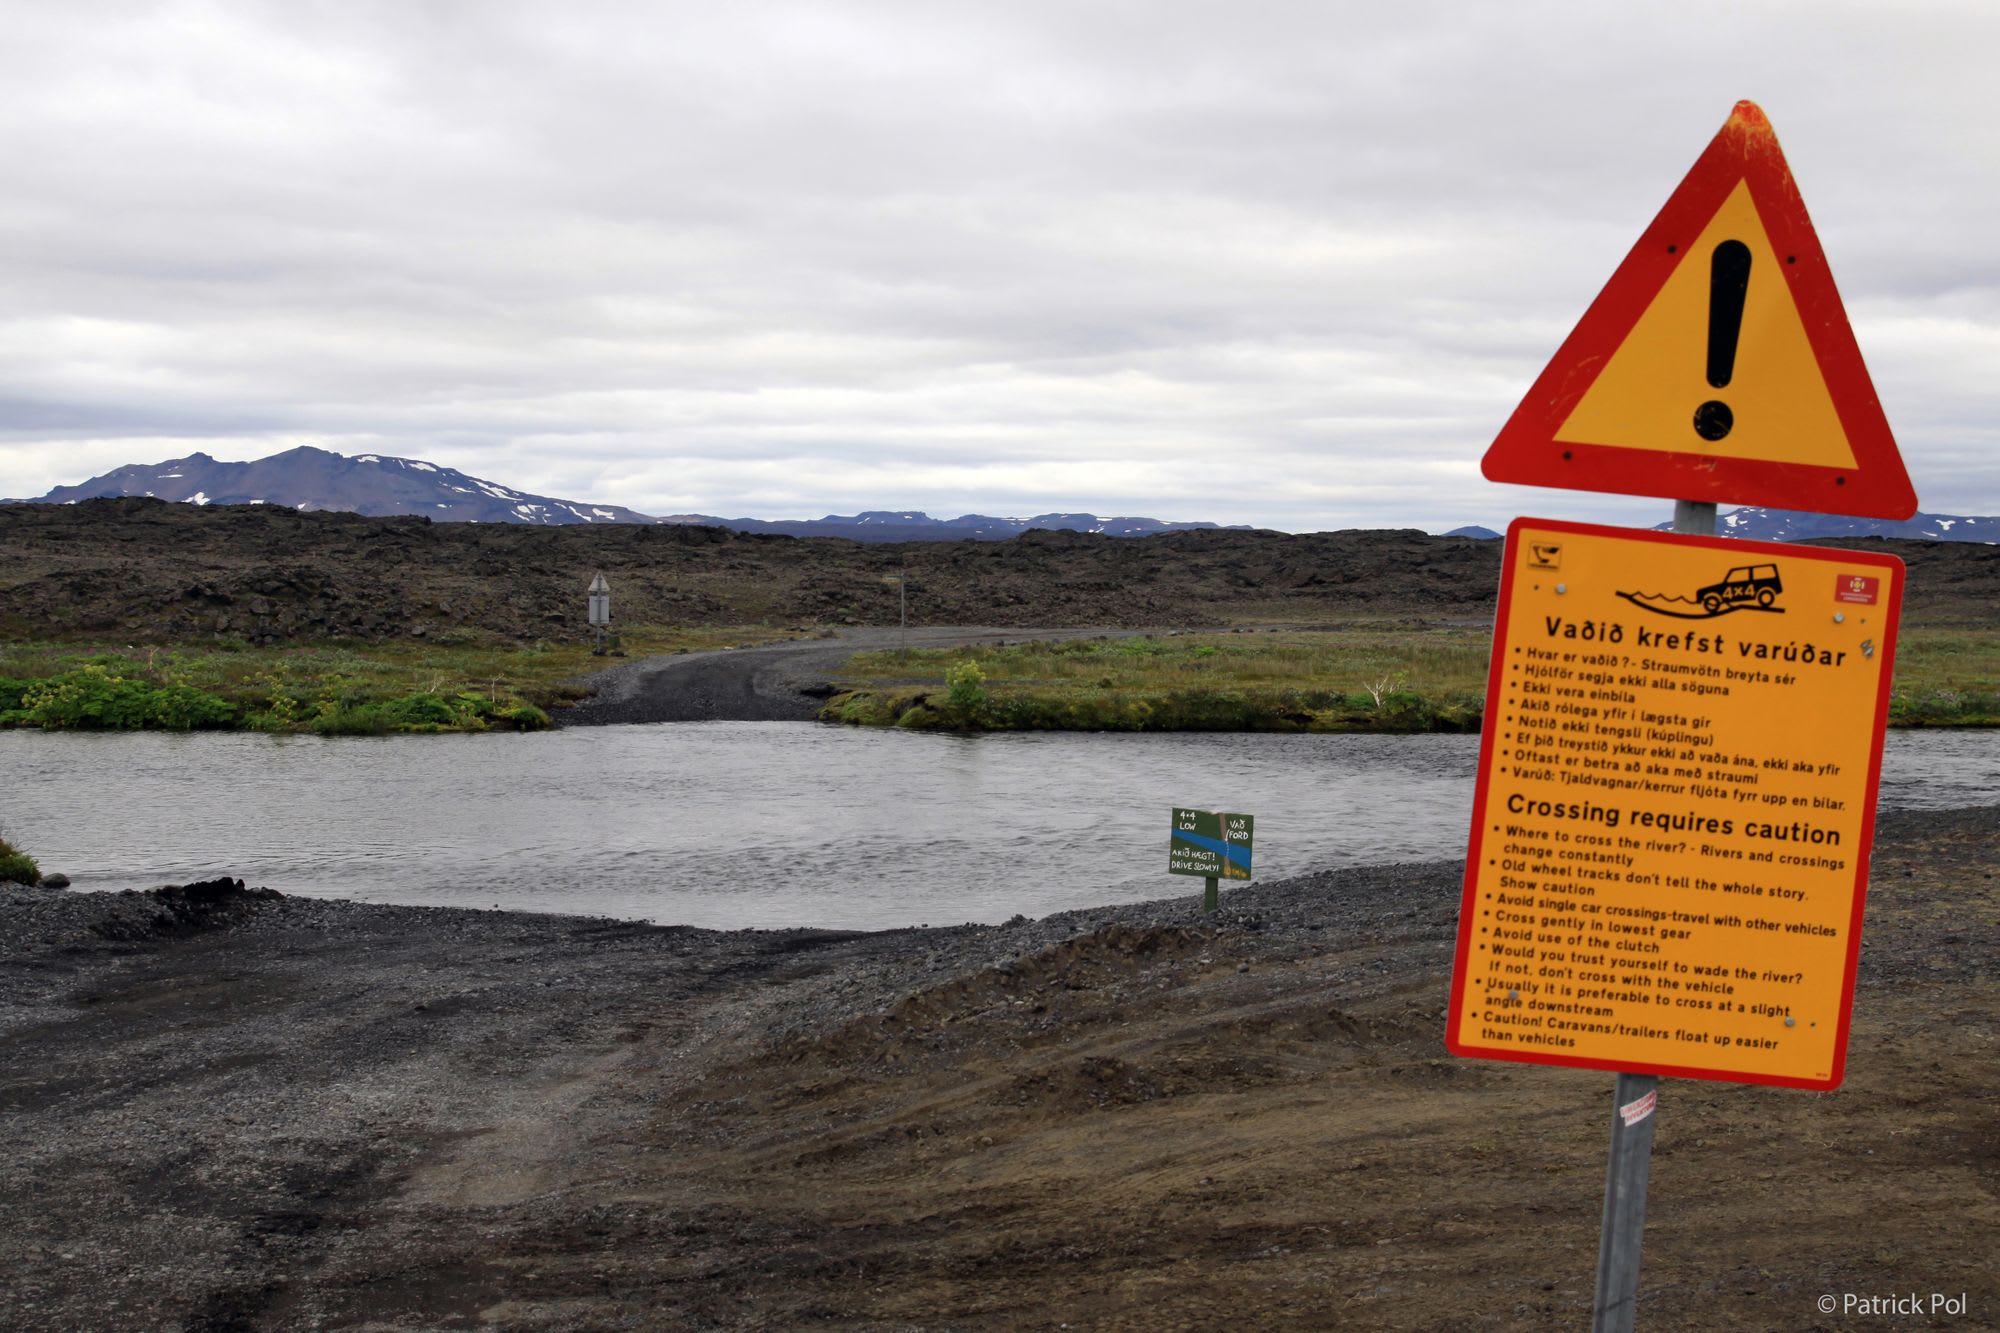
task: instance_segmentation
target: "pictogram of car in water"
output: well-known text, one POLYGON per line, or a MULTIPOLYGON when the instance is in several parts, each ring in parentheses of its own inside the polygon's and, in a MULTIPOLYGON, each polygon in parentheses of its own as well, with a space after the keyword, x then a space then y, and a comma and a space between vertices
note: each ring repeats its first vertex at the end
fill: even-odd
POLYGON ((1777 566, 1769 564, 1732 568, 1723 580, 1698 590, 1695 597, 1710 615, 1718 614, 1725 609, 1751 604, 1768 609, 1783 590, 1777 566))

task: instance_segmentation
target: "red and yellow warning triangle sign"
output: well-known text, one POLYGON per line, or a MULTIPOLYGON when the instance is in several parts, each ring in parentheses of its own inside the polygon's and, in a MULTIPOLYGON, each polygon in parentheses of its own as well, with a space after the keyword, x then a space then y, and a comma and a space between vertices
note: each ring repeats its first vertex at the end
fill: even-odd
POLYGON ((1596 299, 1487 452, 1481 470, 1494 481, 1898 519, 1913 515, 1918 504, 1819 243, 1768 120, 1746 100, 1733 113, 1596 299))

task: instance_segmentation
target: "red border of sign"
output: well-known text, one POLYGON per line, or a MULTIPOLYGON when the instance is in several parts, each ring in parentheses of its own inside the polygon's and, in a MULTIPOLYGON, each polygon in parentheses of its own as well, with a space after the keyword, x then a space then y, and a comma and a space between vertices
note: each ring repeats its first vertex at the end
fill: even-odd
POLYGON ((1486 696, 1489 706, 1483 726, 1445 1044, 1454 1056, 1821 1090, 1837 1088, 1844 1076, 1857 962, 1859 953, 1905 569, 1897 556, 1788 544, 1685 535, 1520 516, 1508 528, 1486 696), (1770 559, 1795 559, 1807 551, 1816 562, 1828 555, 1849 566, 1882 570, 1885 580, 1883 605, 1898 608, 1880 639, 1881 674, 1855 874, 1854 898, 1848 928, 1845 972, 1830 1076, 1824 1080, 1570 1056, 1540 1051, 1470 1045, 1459 1038, 1465 1011, 1465 985, 1472 946, 1472 924, 1496 737, 1490 702, 1501 696, 1510 604, 1520 529, 1529 528, 1662 544, 1707 547, 1727 552, 1732 564, 1748 563, 1758 552, 1770 559))
POLYGON ((1742 101, 1629 253, 1481 459, 1488 480, 1561 488, 1756 505, 1888 519, 1908 519, 1918 502, 1867 370, 1818 239, 1771 127, 1759 107, 1742 101), (1854 469, 1560 441, 1556 434, 1639 321, 1738 182, 1747 181, 1752 201, 1776 251, 1798 261, 1782 270, 1855 459, 1854 469))

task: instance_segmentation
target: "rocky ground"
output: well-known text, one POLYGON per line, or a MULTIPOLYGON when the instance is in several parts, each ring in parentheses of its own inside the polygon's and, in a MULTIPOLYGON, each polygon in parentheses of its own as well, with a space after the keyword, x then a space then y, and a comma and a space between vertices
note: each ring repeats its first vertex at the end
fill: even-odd
MULTIPOLYGON (((45 1329, 606 1328, 1098 1329, 1579 1327, 1587 1322, 1612 1086, 1610 1075, 1450 1059, 1441 1046, 1459 867, 1387 866, 1236 889, 1210 918, 1189 898, 989 926, 871 933, 709 932, 584 919, 259 897, 226 884, 172 894, 106 896, 0 888, 0 1088, 9 1148, 0 1164, 0 1306, 10 1327, 45 1329)), ((1639 1318, 1641 1328, 1984 1328, 1999 1325, 2000 1103, 1993 1086, 2000 811, 1886 816, 1878 845, 1846 1086, 1831 1095, 1675 1080, 1663 1086, 1639 1318), (1821 1296, 1964 1293, 1967 1313, 1933 1320, 1818 1313, 1821 1296)))
MULTIPOLYGON (((268 643, 343 637, 368 640, 474 633, 530 640, 583 638, 584 590, 595 570, 611 580, 614 613, 623 624, 895 625, 899 613, 894 574, 908 573, 910 622, 917 625, 1054 626, 1204 626, 1325 621, 1347 617, 1491 619, 1500 543, 1396 530, 1301 534, 1204 530, 1137 538, 1035 531, 1010 540, 877 544, 734 533, 721 528, 617 525, 542 528, 297 512, 268 506, 201 506, 121 498, 64 505, 0 505, 0 634, 36 638, 113 633, 129 641, 196 640, 212 635, 268 643)), ((2000 547, 1968 543, 1830 543, 1894 551, 1911 564, 1908 622, 1987 624, 2000 595, 2000 547)))
POLYGON ((1498 569, 1493 544, 1406 532, 1319 534, 1196 531, 1135 540, 1039 531, 1013 540, 869 544, 670 525, 549 527, 444 523, 243 506, 193 506, 124 498, 68 505, 0 505, 0 629, 26 635, 113 631, 151 639, 223 634, 265 643, 334 636, 374 639, 473 631, 527 639, 581 637, 584 588, 598 569, 611 581, 614 613, 626 624, 893 625, 900 609, 892 575, 907 572, 914 623, 993 626, 1212 624, 1295 618, 1282 612, 1396 606, 1422 589, 1427 600, 1487 614, 1498 569))

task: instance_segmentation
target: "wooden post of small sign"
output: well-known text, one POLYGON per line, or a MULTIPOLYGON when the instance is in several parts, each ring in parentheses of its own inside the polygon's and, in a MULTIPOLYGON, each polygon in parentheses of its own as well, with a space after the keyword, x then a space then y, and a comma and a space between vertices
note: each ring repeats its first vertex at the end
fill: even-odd
MULTIPOLYGON (((1634 1327, 1651 1151, 1655 1133, 1659 1077, 1619 1071, 1615 1079, 1611 1134, 1593 1312, 1593 1333, 1628 1333, 1634 1327)), ((1683 500, 1675 503, 1673 532, 1715 536, 1717 505, 1683 500)))

